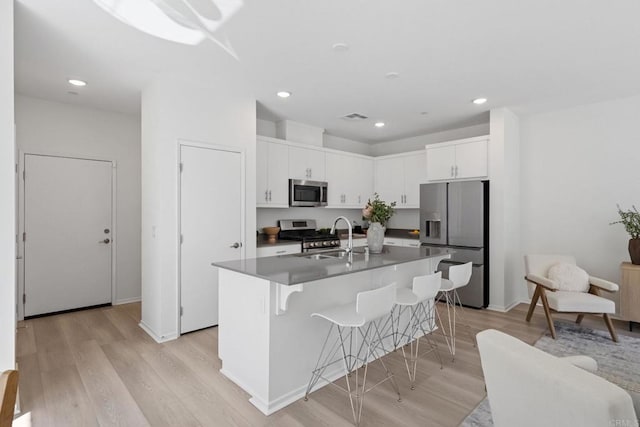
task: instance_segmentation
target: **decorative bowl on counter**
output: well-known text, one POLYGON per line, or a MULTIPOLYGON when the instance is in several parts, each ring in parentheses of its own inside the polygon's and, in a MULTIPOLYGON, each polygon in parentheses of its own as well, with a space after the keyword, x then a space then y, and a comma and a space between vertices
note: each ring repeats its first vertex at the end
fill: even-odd
POLYGON ((275 243, 277 238, 277 236, 280 230, 280 227, 275 226, 277 227, 263 227, 263 231, 267 236, 267 242, 270 243, 275 243))

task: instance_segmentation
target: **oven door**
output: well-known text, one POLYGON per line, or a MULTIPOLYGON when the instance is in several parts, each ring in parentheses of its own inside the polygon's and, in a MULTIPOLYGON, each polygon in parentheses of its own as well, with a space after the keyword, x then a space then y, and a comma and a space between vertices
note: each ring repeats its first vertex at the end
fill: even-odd
POLYGON ((327 188, 327 183, 325 182, 302 180, 297 180, 289 179, 289 205, 295 207, 309 207, 326 206, 327 188))

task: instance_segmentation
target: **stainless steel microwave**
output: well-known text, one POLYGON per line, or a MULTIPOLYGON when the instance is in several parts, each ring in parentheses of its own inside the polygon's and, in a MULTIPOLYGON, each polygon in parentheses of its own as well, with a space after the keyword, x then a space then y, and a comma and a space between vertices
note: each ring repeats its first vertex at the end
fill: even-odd
POLYGON ((305 180, 289 179, 289 205, 293 207, 310 207, 327 206, 327 182, 305 180))

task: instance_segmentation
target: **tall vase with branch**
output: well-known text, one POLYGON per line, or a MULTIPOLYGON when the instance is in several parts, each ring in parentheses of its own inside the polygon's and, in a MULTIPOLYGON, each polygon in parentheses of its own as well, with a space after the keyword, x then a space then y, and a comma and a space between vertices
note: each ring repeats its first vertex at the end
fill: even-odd
POLYGON ((612 222, 611 224, 623 224, 627 232, 630 236, 629 244, 628 248, 632 264, 640 265, 640 213, 634 205, 628 210, 622 210, 619 205, 617 205, 618 213, 620 217, 619 221, 612 222))
POLYGON ((367 242, 370 253, 381 253, 382 251, 384 240, 384 235, 386 231, 386 224, 393 215, 395 211, 396 202, 387 203, 379 198, 379 195, 375 192, 373 200, 369 199, 362 211, 362 219, 371 222, 367 234, 367 242))

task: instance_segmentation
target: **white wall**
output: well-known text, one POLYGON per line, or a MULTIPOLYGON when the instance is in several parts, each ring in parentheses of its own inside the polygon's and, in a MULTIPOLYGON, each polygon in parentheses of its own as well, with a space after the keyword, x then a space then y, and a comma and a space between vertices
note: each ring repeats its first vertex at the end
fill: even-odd
POLYGON ((1 202, 0 207, 0 371, 15 368, 16 299, 15 264, 15 178, 14 167, 15 155, 14 132, 14 84, 13 61, 13 1, 2 1, 0 5, 0 77, 0 144, 0 198, 1 202))
POLYGON ((179 139, 241 148, 245 150, 246 168, 246 257, 255 257, 255 241, 252 230, 256 230, 255 184, 256 108, 255 98, 249 92, 236 69, 230 66, 218 69, 219 75, 214 73, 198 76, 160 76, 147 86, 142 94, 142 323, 157 339, 164 340, 174 338, 178 335, 178 315, 177 308, 178 296, 177 249, 178 245, 177 200, 178 144, 179 139))
POLYGON ((327 134, 325 133, 323 136, 323 147, 333 149, 366 155, 371 155, 372 153, 371 145, 349 139, 327 134))
POLYGON ((257 119, 256 124, 256 131, 257 135, 265 136, 275 138, 277 138, 276 123, 268 120, 257 119))
MULTIPOLYGON (((359 225, 363 225, 365 221, 362 220, 362 211, 359 209, 338 209, 293 207, 288 209, 282 208, 257 208, 257 225, 258 229, 262 234, 262 228, 268 226, 276 226, 279 219, 316 219, 318 228, 326 228, 331 227, 336 217, 340 216, 344 216, 353 222, 355 220, 359 225)), ((403 210, 397 210, 388 223, 388 228, 414 229, 419 228, 419 209, 405 209, 403 210)), ((343 228, 344 224, 339 224, 339 228, 343 228)))
POLYGON ((488 135, 490 130, 489 123, 476 125, 445 131, 433 133, 397 140, 379 143, 372 145, 370 155, 375 156, 379 156, 419 150, 425 149, 425 145, 477 136, 488 135))
POLYGON ((620 281, 620 262, 629 260, 627 248, 629 238, 622 225, 608 225, 618 219, 616 204, 628 209, 633 203, 640 208, 640 145, 639 140, 640 96, 627 98, 525 117, 521 119, 522 150, 521 155, 522 193, 522 245, 524 253, 558 253, 573 254, 580 265, 592 274, 616 282, 620 281))
POLYGON ((117 164, 116 205, 116 233, 114 241, 116 248, 116 297, 114 303, 138 300, 141 294, 140 245, 140 118, 135 116, 82 107, 17 95, 16 100, 16 120, 18 149, 26 153, 33 153, 61 155, 114 160, 117 164))
POLYGON ((520 141, 518 117, 507 108, 491 109, 490 122, 489 166, 490 174, 490 222, 489 226, 490 246, 490 301, 489 308, 501 311, 507 310, 521 300, 519 293, 525 289, 522 270, 522 257, 520 239, 520 217, 521 213, 519 200, 520 184, 520 141))

